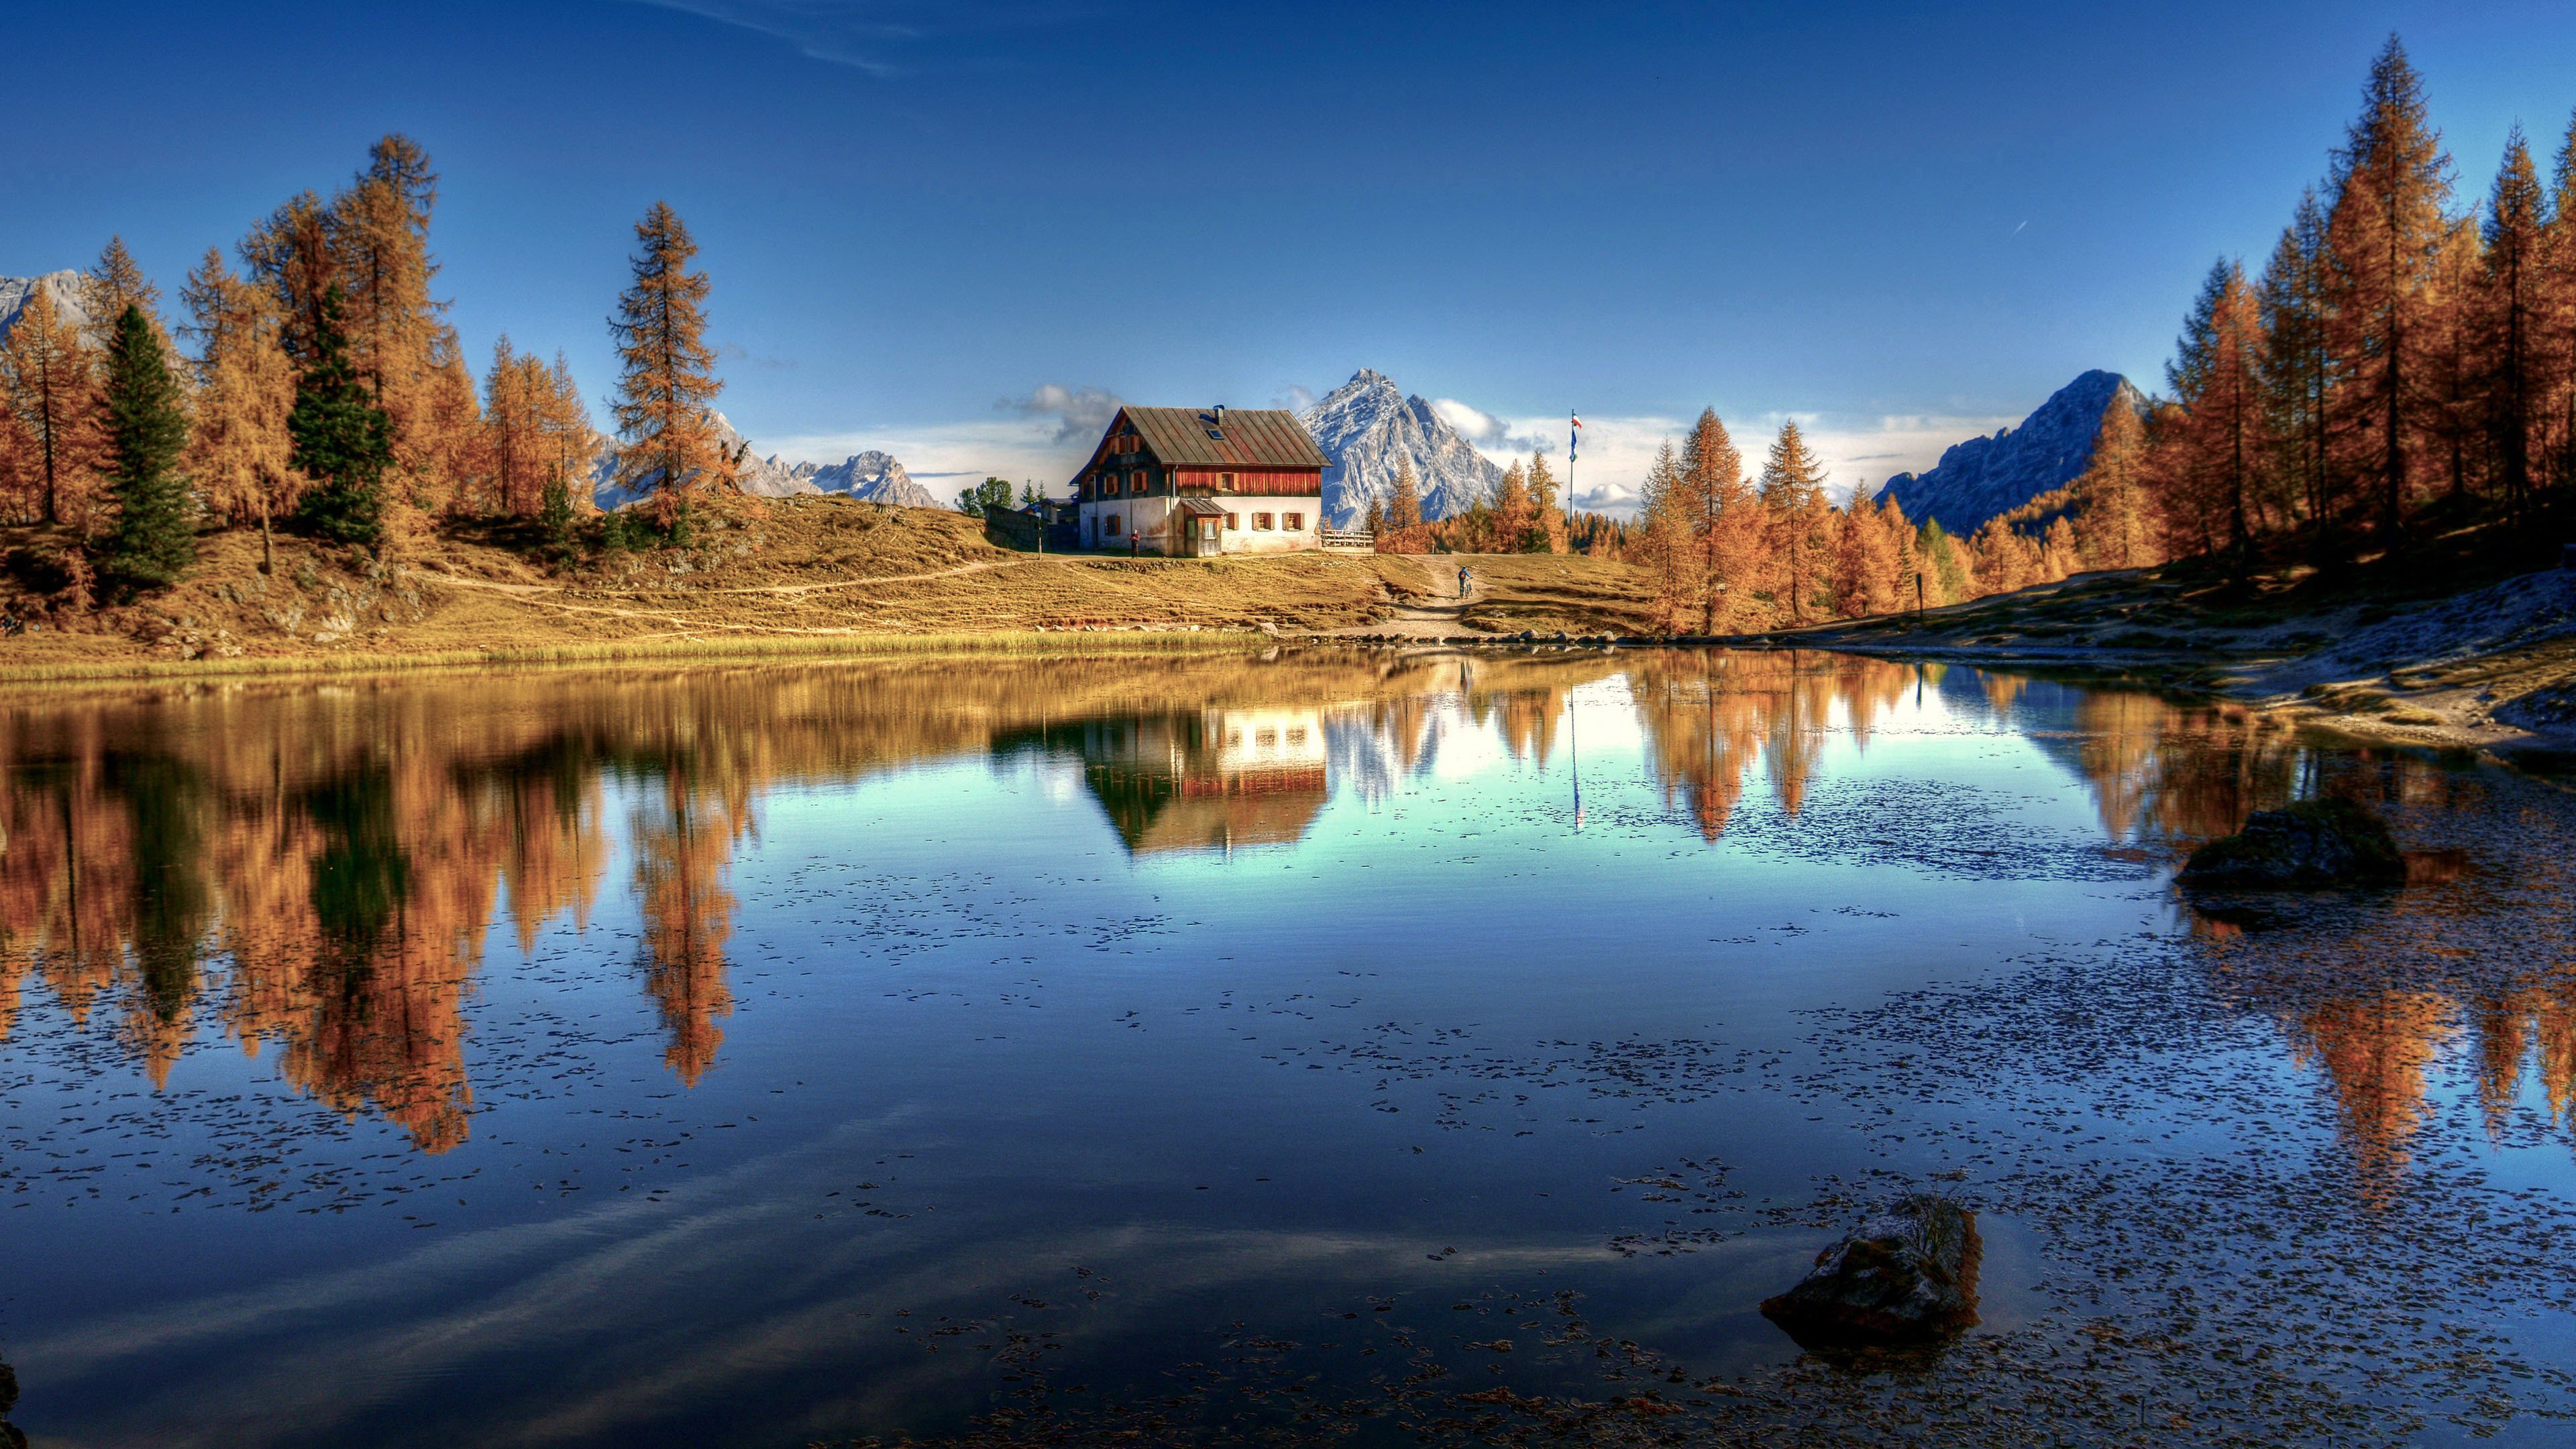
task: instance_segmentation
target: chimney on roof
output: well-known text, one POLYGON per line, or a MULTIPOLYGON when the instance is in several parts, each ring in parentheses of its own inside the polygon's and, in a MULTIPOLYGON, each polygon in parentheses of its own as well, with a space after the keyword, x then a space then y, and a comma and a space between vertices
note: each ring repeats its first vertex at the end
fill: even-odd
POLYGON ((1225 409, 1223 404, 1214 406, 1213 413, 1215 422, 1220 428, 1223 424, 1225 409))

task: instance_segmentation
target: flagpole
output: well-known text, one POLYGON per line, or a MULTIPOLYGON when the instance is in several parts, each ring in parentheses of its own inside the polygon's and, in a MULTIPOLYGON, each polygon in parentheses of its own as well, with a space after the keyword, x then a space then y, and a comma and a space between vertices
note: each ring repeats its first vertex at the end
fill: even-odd
POLYGON ((1579 453, 1579 413, 1572 413, 1573 425, 1569 431, 1569 446, 1568 467, 1565 491, 1565 511, 1569 550, 1573 545, 1573 536, 1575 520, 1575 478, 1576 464, 1579 453))

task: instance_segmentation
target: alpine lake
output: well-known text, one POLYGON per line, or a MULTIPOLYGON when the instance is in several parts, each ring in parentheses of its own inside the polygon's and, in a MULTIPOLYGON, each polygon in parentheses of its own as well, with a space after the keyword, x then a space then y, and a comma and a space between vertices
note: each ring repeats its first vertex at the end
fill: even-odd
POLYGON ((2318 738, 2238 709, 2107 685, 1818 653, 1288 649, 1263 654, 1109 654, 11 691, 0 719, 0 1343, 23 1393, 6 1417, 39 1446, 1119 1444, 2569 1444, 2576 1428, 2576 796, 2547 776, 2318 738), (1983 1244, 1975 1327, 1897 1353, 1802 1348, 1757 1311, 1879 1202, 1928 1190, 1973 1209, 1983 1244), (2369 803, 2409 852, 2405 887, 2211 904, 2172 883, 2192 845, 2311 795, 2369 803))

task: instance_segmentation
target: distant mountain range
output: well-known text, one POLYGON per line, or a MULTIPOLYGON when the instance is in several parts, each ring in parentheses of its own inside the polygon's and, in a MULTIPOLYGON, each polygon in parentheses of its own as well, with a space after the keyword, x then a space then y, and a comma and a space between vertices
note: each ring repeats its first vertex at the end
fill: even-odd
POLYGON ((1956 444, 1945 451, 1935 467, 1921 474, 1901 473, 1886 481, 1880 496, 1894 498, 1912 521, 1935 520, 1954 536, 1969 537, 1988 520, 2072 481, 2088 467, 2102 423, 2113 407, 2126 407, 2143 415, 2148 401, 2123 375, 2092 369, 2057 391, 2018 426, 1956 444))
POLYGON ((1420 396, 1405 396, 1391 379, 1372 369, 1365 368, 1299 416, 1331 464, 1323 475, 1323 509, 1334 526, 1349 526, 1363 520, 1372 501, 1384 505, 1393 495, 1398 459, 1409 459, 1416 474, 1425 518, 1449 518, 1489 495, 1502 478, 1502 469, 1486 458, 1420 396))
MULTIPOLYGON (((894 506, 939 507, 947 506, 910 477, 900 462, 884 452, 872 450, 856 454, 838 464, 786 463, 775 453, 763 459, 749 456, 745 439, 722 414, 717 414, 718 440, 728 451, 745 450, 745 458, 737 477, 744 492, 756 497, 779 498, 801 495, 839 494, 894 506)), ((593 501, 603 510, 614 510, 650 496, 657 479, 649 476, 625 487, 616 483, 614 453, 604 452, 592 468, 593 501)))
POLYGON ((798 464, 789 475, 803 480, 819 491, 898 506, 939 507, 948 506, 910 477, 900 462, 883 451, 871 450, 853 455, 838 465, 798 464))

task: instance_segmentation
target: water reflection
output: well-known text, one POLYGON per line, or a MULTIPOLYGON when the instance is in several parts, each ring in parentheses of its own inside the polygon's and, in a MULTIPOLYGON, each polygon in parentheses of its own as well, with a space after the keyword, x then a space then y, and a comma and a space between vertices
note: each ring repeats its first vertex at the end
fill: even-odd
MULTIPOLYGON (((728 880, 773 791, 938 760, 1034 761, 1075 771, 1125 853, 1138 860, 1304 842, 1338 793, 1369 806, 1480 750, 1523 769, 1564 768, 1578 694, 1587 738, 1622 721, 1664 828, 1727 842, 1757 771, 1778 819, 1798 821, 1837 762, 1858 761, 1892 730, 2024 741, 2089 794, 2104 848, 2163 846, 2233 830, 2249 811, 2328 788, 2423 812, 2474 804, 2474 782, 2416 759, 2337 756, 2246 712, 1991 673, 1818 654, 1693 652, 1464 658, 1316 652, 1270 659, 1040 661, 274 687, 16 703, 0 722, 0 1043, 37 991, 86 1033, 111 1014, 109 1036, 157 1090, 192 1041, 217 1034, 275 1060, 286 1083, 350 1117, 380 1116, 432 1155, 467 1141, 475 1105, 465 1014, 497 923, 527 952, 550 925, 587 929, 623 850, 638 921, 633 971, 658 1020, 669 1076, 693 1087, 719 1064, 735 999, 727 953, 742 907, 728 880)), ((2434 1063, 2465 1039, 2491 1132, 2531 1081, 2562 1123, 2576 1097, 2576 983, 2564 975, 2501 986, 2256 984, 2246 994, 2336 1097, 2363 1175, 2387 1181, 2430 1111, 2434 1063)))

